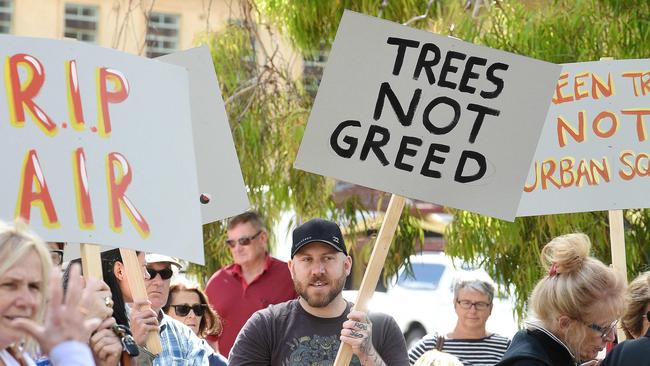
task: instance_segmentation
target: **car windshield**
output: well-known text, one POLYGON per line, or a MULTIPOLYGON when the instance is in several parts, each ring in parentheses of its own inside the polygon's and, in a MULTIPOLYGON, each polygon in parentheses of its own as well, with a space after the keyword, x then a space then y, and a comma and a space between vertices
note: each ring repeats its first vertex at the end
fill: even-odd
POLYGON ((397 285, 403 287, 414 289, 431 290, 435 290, 438 286, 443 273, 445 269, 445 266, 441 264, 429 263, 412 263, 412 267, 414 276, 412 277, 407 275, 406 271, 402 271, 400 274, 397 285))

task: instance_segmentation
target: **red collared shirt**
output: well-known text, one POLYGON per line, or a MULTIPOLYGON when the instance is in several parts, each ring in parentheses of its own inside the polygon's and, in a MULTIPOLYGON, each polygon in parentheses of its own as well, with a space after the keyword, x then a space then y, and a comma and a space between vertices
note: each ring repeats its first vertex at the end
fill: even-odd
POLYGON ((248 284, 243 277, 241 266, 237 264, 231 264, 217 271, 208 281, 205 290, 209 302, 223 319, 223 331, 219 337, 207 337, 210 342, 217 341, 219 352, 227 357, 240 330, 253 313, 270 305, 287 301, 297 297, 289 271, 286 263, 267 255, 262 273, 248 284))

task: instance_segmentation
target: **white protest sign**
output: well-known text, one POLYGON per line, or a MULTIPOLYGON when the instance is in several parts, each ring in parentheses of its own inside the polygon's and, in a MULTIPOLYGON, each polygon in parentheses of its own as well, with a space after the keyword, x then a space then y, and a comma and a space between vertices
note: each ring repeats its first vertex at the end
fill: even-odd
POLYGON ((0 51, 5 72, 0 93, 0 151, 3 173, 0 195, 0 219, 10 221, 20 215, 44 240, 102 244, 170 255, 203 264, 201 216, 193 148, 187 71, 180 67, 78 42, 0 36, 0 51))
POLYGON ((195 157, 198 170, 198 180, 199 190, 203 197, 201 204, 203 224, 208 223, 236 215, 245 211, 250 207, 223 101, 209 48, 204 46, 163 56, 157 58, 158 60, 185 67, 189 72, 190 96, 195 157))
POLYGON ((528 177, 517 214, 521 216, 650 207, 650 146, 648 126, 650 126, 650 59, 576 63, 564 65, 552 101, 528 177))
POLYGON ((472 211, 508 220, 514 219, 524 182, 560 70, 560 66, 476 45, 404 26, 388 21, 346 11, 343 15, 295 164, 296 168, 400 195, 472 211))

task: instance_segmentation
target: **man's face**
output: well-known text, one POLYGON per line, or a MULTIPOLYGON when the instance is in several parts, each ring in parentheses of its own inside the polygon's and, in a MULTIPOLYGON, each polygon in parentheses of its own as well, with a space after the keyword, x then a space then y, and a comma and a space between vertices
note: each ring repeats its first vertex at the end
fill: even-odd
POLYGON ((233 241, 229 246, 234 262, 235 263, 243 266, 260 261, 266 254, 267 242, 268 238, 266 232, 255 228, 252 224, 247 222, 239 224, 227 231, 227 239, 233 241))
POLYGON ((351 267, 351 258, 336 250, 330 245, 320 242, 313 242, 301 248, 288 263, 296 292, 312 307, 325 307, 333 301, 341 292, 345 284, 346 277, 349 275, 351 267))
MULTIPOLYGON (((145 279, 145 283, 149 300, 154 311, 157 312, 164 306, 168 299, 171 277, 163 279, 160 273, 157 273, 149 279, 145 279)), ((158 262, 154 263, 148 263, 146 268, 157 271, 166 270, 171 270, 171 264, 168 262, 158 262)))

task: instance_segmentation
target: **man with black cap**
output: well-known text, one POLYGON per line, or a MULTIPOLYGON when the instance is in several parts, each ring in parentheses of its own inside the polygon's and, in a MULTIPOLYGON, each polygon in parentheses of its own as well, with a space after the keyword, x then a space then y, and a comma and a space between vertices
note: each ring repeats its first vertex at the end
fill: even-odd
POLYGON ((341 341, 351 345, 354 354, 351 365, 389 365, 394 366, 409 365, 404 337, 394 319, 388 315, 376 313, 368 314, 358 311, 351 311, 351 305, 343 298, 341 292, 352 267, 352 259, 348 255, 340 229, 334 222, 320 219, 313 219, 294 229, 291 259, 288 264, 296 291, 299 295, 298 299, 270 306, 253 314, 242 329, 230 353, 229 365, 322 365, 333 364, 341 341))

